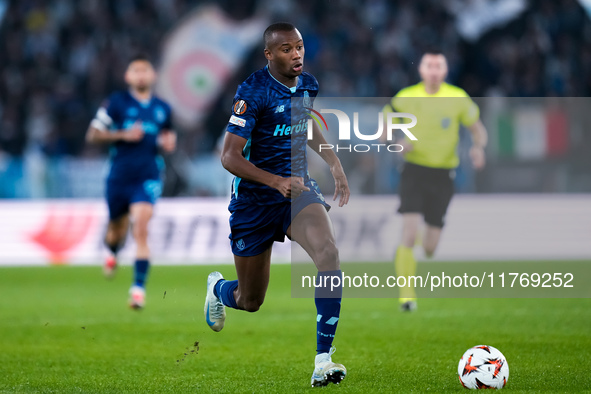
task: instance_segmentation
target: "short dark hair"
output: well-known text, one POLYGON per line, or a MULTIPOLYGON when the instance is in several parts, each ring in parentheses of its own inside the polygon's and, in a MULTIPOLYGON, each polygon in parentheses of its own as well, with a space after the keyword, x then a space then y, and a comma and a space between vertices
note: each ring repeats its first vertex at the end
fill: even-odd
POLYGON ((430 55, 441 55, 445 56, 445 54, 441 48, 437 46, 429 46, 423 51, 423 55, 429 54, 430 55))
POLYGON ((292 23, 286 22, 277 22, 268 26, 264 32, 263 36, 265 47, 266 47, 272 36, 276 32, 290 32, 296 30, 296 27, 292 23))
POLYGON ((140 52, 141 53, 136 53, 130 57, 127 64, 129 65, 134 62, 137 61, 145 61, 149 63, 152 63, 152 61, 150 57, 146 53, 140 52))

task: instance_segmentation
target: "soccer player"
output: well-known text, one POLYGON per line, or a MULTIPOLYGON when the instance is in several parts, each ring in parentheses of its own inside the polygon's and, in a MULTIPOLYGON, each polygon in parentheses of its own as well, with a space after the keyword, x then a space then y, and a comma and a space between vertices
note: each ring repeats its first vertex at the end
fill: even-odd
MULTIPOLYGON (((268 285, 273 241, 283 242, 286 236, 299 243, 311 257, 318 270, 318 279, 341 276, 339 259, 332 224, 327 212, 330 207, 325 201, 316 183, 307 173, 306 144, 318 153, 319 144, 326 142, 319 130, 315 127, 311 141, 307 140, 307 113, 302 107, 311 105, 318 92, 318 81, 309 73, 303 72, 304 46, 301 34, 291 23, 274 23, 264 31, 264 52, 268 65, 254 73, 238 87, 225 137, 221 158, 223 166, 235 176, 230 206, 231 244, 238 280, 225 280, 219 272, 210 273, 207 283, 207 293, 204 311, 207 324, 215 331, 221 331, 225 322, 225 307, 253 312, 257 311, 263 303, 268 285), (291 100, 295 97, 301 99, 302 104, 292 107, 291 100)), ((317 335, 315 367, 311 380, 312 386, 323 386, 329 383, 339 383, 346 375, 345 366, 332 362, 332 344, 340 314, 342 288, 333 289, 317 288, 315 294, 317 335)), ((340 162, 332 150, 319 153, 329 166, 335 181, 334 201, 339 197, 339 207, 347 204, 350 194, 346 177, 340 162)))
MULTIPOLYGON (((446 57, 440 51, 428 51, 423 55, 419 65, 420 83, 403 89, 385 106, 383 112, 405 112, 414 114, 417 118, 417 124, 411 130, 417 141, 403 138, 404 168, 401 175, 399 211, 402 215, 402 240, 396 251, 395 268, 397 276, 413 276, 416 272, 416 262, 413 251, 423 217, 425 228, 422 243, 426 256, 431 257, 437 248, 441 234, 447 209, 454 192, 455 168, 460 164, 457 152, 460 124, 468 128, 472 136, 472 146, 469 153, 473 167, 478 170, 485 166, 485 148, 487 141, 487 132, 479 117, 479 108, 462 89, 444 82, 448 71, 446 57)), ((400 306, 403 311, 411 311, 416 309, 416 293, 410 285, 400 289, 400 306)))
POLYGON ((104 266, 104 271, 107 276, 112 276, 117 266, 116 255, 123 245, 131 221, 133 236, 137 246, 134 268, 134 280, 129 292, 129 305, 136 310, 145 306, 145 284, 149 269, 148 225, 153 213, 153 206, 160 195, 162 187, 160 177, 163 163, 159 153, 159 148, 168 153, 174 151, 176 144, 176 134, 171 128, 171 110, 168 104, 154 95, 151 89, 156 79, 156 73, 150 60, 145 55, 137 55, 130 60, 125 75, 125 80, 129 88, 127 91, 114 93, 99 109, 87 132, 87 141, 91 143, 111 143, 111 167, 106 182, 106 196, 109 212, 109 219, 105 239, 105 243, 110 252, 104 266))

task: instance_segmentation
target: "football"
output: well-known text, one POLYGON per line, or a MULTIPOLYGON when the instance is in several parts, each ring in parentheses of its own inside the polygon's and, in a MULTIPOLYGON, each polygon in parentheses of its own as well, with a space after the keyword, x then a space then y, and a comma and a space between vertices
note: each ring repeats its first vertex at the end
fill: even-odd
POLYGON ((479 345, 471 348, 466 351, 461 358, 458 367, 458 372, 459 380, 463 387, 470 389, 501 389, 506 385, 509 375, 509 367, 505 357, 499 350, 491 346, 483 345, 479 345))

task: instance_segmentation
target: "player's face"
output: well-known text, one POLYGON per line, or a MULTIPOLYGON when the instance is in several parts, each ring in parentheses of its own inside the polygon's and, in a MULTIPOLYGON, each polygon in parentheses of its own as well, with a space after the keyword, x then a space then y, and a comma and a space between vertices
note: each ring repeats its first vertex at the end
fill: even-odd
POLYGON ((265 55, 271 64, 274 70, 283 76, 290 79, 295 78, 301 74, 303 70, 304 55, 305 51, 301 34, 297 29, 289 32, 275 32, 272 38, 265 49, 265 55))
POLYGON ((156 78, 156 74, 154 69, 150 62, 143 60, 137 60, 129 64, 125 76, 125 81, 131 88, 139 90, 145 90, 150 88, 154 83, 156 78))
POLYGON ((445 56, 441 54, 425 54, 422 58, 419 68, 419 73, 421 78, 427 85, 434 86, 439 86, 445 80, 448 71, 447 62, 445 56))

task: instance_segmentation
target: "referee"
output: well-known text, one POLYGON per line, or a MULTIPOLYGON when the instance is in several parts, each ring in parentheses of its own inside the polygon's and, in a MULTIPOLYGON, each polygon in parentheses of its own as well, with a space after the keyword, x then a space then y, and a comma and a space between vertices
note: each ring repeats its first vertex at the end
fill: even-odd
MULTIPOLYGON (((398 92, 384 108, 384 114, 391 112, 413 113, 417 118, 417 123, 411 131, 418 140, 414 141, 406 138, 399 142, 404 148, 404 168, 401 175, 400 192, 400 205, 398 212, 402 214, 402 239, 396 251, 395 260, 396 275, 408 277, 416 274, 416 262, 413 251, 423 217, 425 224, 422 245, 427 256, 431 258, 438 245, 447 209, 454 192, 454 183, 455 169, 459 164, 457 149, 460 125, 465 126, 472 134, 472 146, 469 153, 474 169, 479 170, 485 166, 485 148, 487 141, 487 132, 479 117, 479 109, 463 89, 444 82, 448 72, 446 57, 439 51, 433 50, 423 54, 419 65, 420 83, 405 88, 398 92)), ((416 294, 413 287, 408 286, 400 289, 400 306, 402 311, 412 311, 416 309, 416 294)))

